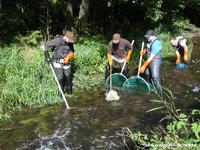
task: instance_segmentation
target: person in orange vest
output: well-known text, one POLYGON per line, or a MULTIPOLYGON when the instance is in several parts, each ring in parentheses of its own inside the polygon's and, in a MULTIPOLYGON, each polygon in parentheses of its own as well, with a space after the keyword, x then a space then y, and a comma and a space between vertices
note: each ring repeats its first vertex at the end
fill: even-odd
POLYGON ((184 63, 187 64, 188 62, 188 48, 186 44, 187 40, 182 36, 178 36, 176 37, 172 36, 170 40, 170 42, 175 51, 176 59, 176 64, 177 64, 181 63, 181 59, 183 59, 184 63))
POLYGON ((53 52, 52 58, 54 70, 59 83, 64 93, 66 92, 69 94, 73 93, 72 92, 72 82, 71 67, 71 63, 70 63, 73 58, 74 54, 74 49, 73 45, 74 41, 74 33, 71 31, 65 31, 67 32, 63 35, 65 36, 61 35, 57 36, 52 40, 47 41, 44 46, 44 51, 45 59, 47 63, 51 63, 51 59, 50 59, 48 51, 50 47, 53 52))

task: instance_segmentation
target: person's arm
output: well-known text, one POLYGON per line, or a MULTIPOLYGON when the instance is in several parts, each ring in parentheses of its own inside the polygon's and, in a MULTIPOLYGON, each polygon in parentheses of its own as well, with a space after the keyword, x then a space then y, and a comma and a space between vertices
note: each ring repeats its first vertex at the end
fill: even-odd
POLYGON ((152 48, 151 54, 150 55, 146 61, 144 63, 140 69, 140 73, 144 73, 144 72, 146 68, 155 56, 161 51, 162 47, 161 43, 159 42, 161 41, 155 41, 155 43, 153 43, 152 48))
POLYGON ((44 52, 45 60, 48 64, 50 61, 50 57, 49 56, 48 49, 51 47, 56 47, 57 44, 59 40, 59 38, 57 38, 46 42, 44 45, 44 52))
POLYGON ((108 63, 111 67, 112 63, 112 44, 111 41, 108 45, 107 55, 108 63))
POLYGON ((52 40, 46 42, 44 46, 44 51, 49 51, 47 50, 51 47, 56 47, 58 44, 60 39, 58 38, 56 38, 52 40))
POLYGON ((182 47, 184 51, 184 55, 183 58, 186 64, 188 60, 188 48, 186 44, 186 39, 185 39, 180 42, 180 46, 182 47))
POLYGON ((133 47, 129 41, 127 40, 126 44, 127 50, 127 54, 125 58, 125 61, 128 62, 130 58, 132 53, 133 47))

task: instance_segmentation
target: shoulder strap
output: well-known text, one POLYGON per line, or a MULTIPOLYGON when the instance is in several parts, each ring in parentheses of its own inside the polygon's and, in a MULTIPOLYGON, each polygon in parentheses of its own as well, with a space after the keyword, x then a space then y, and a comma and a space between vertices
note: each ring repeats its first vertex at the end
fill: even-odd
POLYGON ((177 46, 180 46, 180 42, 185 39, 184 37, 179 39, 178 38, 178 42, 177 46))
POLYGON ((160 40, 156 38, 152 43, 151 42, 150 48, 150 50, 155 41, 160 40))
POLYGON ((57 35, 56 38, 59 38, 59 43, 58 44, 55 48, 56 51, 63 43, 63 36, 61 35, 57 35))

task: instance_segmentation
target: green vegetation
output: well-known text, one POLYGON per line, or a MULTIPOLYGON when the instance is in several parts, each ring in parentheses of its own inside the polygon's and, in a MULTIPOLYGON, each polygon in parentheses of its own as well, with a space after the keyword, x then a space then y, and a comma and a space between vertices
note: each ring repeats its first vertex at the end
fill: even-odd
POLYGON ((200 123, 199 121, 200 111, 195 109, 190 111, 192 112, 187 114, 183 112, 182 113, 180 109, 176 109, 174 102, 174 97, 171 91, 167 88, 163 88, 163 92, 161 96, 159 96, 159 100, 152 100, 152 102, 159 104, 159 106, 148 111, 148 112, 155 111, 162 109, 165 110, 166 117, 161 120, 167 119, 168 121, 166 127, 159 127, 161 128, 154 131, 151 131, 151 133, 144 133, 132 131, 130 129, 126 128, 123 129, 124 138, 124 142, 128 148, 127 142, 127 138, 132 140, 132 144, 134 145, 135 149, 139 149, 148 148, 153 150, 162 149, 177 149, 175 150, 189 149, 198 150, 200 147, 199 143, 200 137, 200 123))
MULTIPOLYGON (((45 105, 49 105, 62 102, 62 101, 58 96, 58 91, 55 82, 48 64, 45 63, 42 49, 41 49, 39 41, 41 41, 41 33, 38 31, 34 31, 24 36, 19 35, 15 39, 15 44, 11 44, 1 49, 0 53, 1 59, 0 63, 1 63, 0 69, 1 73, 0 81, 1 87, 0 93, 1 97, 0 104, 0 119, 9 118, 14 111, 22 109, 23 107, 27 107, 31 108, 36 107, 41 107, 45 105)), ((73 81, 73 88, 75 92, 81 90, 94 90, 100 86, 104 85, 104 78, 105 66, 107 62, 106 54, 107 52, 107 44, 104 37, 99 36, 88 36, 80 40, 75 44, 75 58, 72 63, 74 72, 73 81)), ((169 42, 169 34, 162 32, 161 28, 157 28, 156 32, 158 36, 161 40, 163 44, 163 57, 173 56, 174 52, 169 42)), ((136 65, 138 61, 139 57, 138 51, 133 51, 133 57, 134 57, 130 63, 136 65)), ((135 45, 140 49, 141 44, 136 41, 135 45)), ((142 39, 137 39, 140 41, 144 40, 142 39)))
POLYGON ((76 89, 83 90, 88 90, 96 88, 102 85, 103 83, 104 78, 105 66, 107 62, 106 58, 107 48, 105 42, 106 41, 99 40, 95 37, 90 37, 92 38, 85 38, 83 42, 77 43, 77 45, 75 45, 75 58, 73 62, 75 68, 74 79, 73 81, 75 90, 76 89))
MULTIPOLYGON (((1 49, 0 53, 1 61, 0 69, 1 77, 0 83, 2 87, 0 91, 1 98, 0 103, 0 119, 9 118, 14 111, 22 109, 23 107, 27 107, 31 108, 36 107, 40 107, 45 105, 49 105, 62 102, 58 95, 58 90, 50 69, 47 63, 44 62, 44 57, 43 52, 39 44, 40 35, 39 31, 32 32, 25 37, 16 37, 21 41, 16 44, 12 44, 6 47, 1 49)), ((74 73, 73 84, 74 91, 81 90, 88 90, 96 88, 103 84, 104 76, 104 72, 106 60, 106 48, 105 41, 101 41, 95 38, 87 38, 75 46, 75 58, 73 62, 74 73)))

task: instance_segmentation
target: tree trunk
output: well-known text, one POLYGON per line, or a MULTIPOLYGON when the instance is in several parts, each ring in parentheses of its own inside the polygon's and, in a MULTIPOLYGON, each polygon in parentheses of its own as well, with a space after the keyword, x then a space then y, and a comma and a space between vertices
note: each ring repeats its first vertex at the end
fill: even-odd
POLYGON ((0 12, 2 12, 2 4, 1 0, 0 1, 0 12))
POLYGON ((89 0, 81 0, 80 8, 79 13, 78 21, 78 25, 77 30, 78 28, 78 32, 81 36, 83 34, 85 29, 86 29, 88 21, 89 6, 89 0))
POLYGON ((66 2, 66 8, 64 13, 66 22, 65 26, 65 30, 68 30, 66 29, 71 30, 72 30, 73 22, 73 9, 72 0, 70 0, 66 2))

